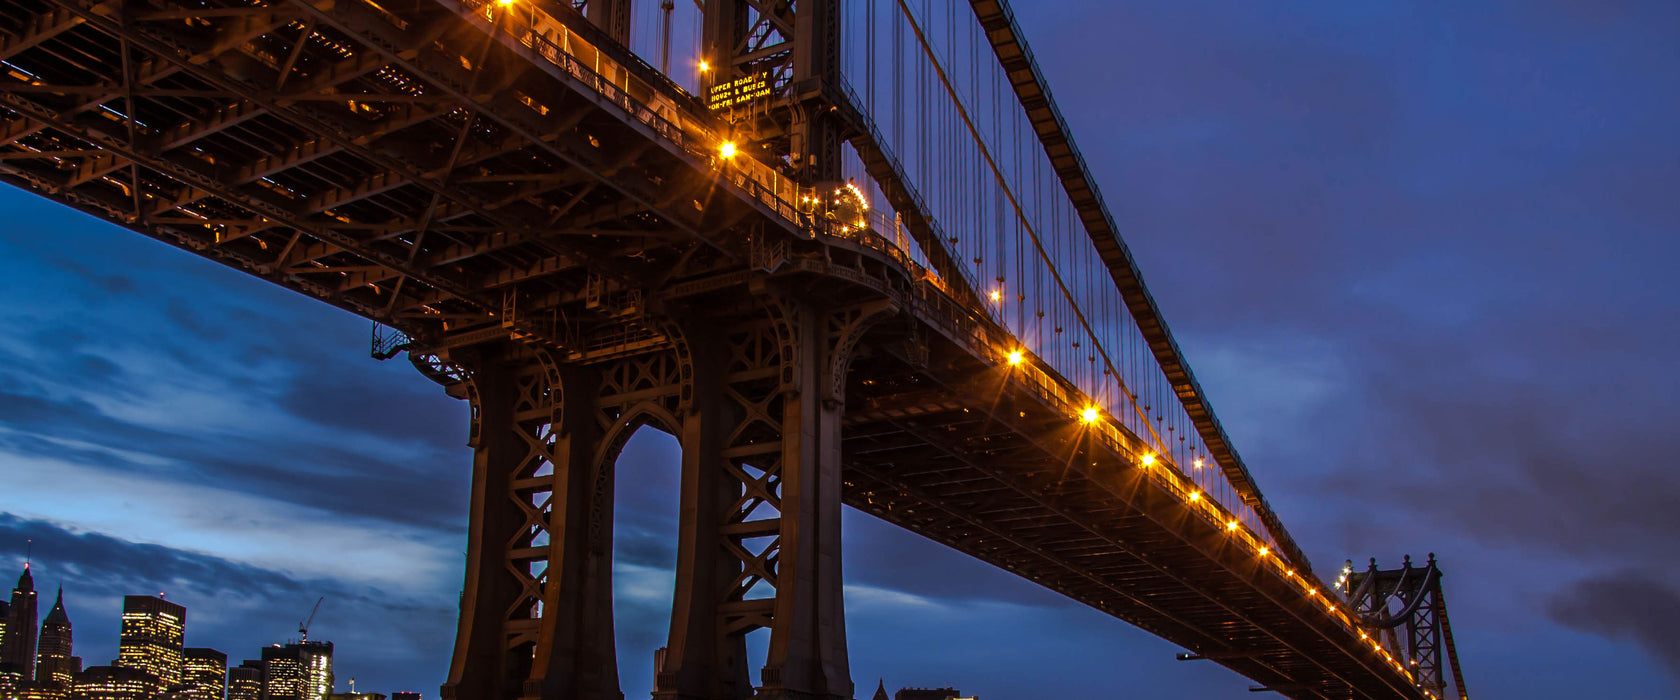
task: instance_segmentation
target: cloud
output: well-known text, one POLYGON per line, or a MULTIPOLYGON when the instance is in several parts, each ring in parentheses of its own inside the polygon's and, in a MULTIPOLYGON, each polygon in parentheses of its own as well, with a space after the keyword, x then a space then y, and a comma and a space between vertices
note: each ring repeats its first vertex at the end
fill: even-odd
POLYGON ((1674 633, 1680 626, 1680 591, 1668 583, 1672 578, 1646 571, 1628 570, 1616 573, 1593 576, 1576 582, 1559 593, 1549 601, 1547 612, 1553 620, 1568 627, 1608 638, 1631 640, 1664 665, 1676 680, 1680 682, 1680 636, 1674 633))
MULTIPOLYGON (((313 428, 299 419, 291 423, 292 438, 272 434, 288 431, 274 424, 284 419, 284 414, 258 412, 247 419, 258 424, 255 431, 214 436, 174 420, 148 425, 109 415, 105 410, 77 396, 46 397, 9 390, 5 371, 0 370, 0 416, 7 429, 0 431, 0 459, 8 453, 17 457, 76 463, 88 469, 191 485, 213 484, 216 488, 357 517, 378 517, 400 524, 452 531, 458 528, 465 511, 464 496, 471 455, 462 445, 451 450, 402 440, 403 434, 383 434, 313 428)), ((131 401, 127 413, 133 414, 139 404, 131 401)))
MULTIPOLYGON (((66 580, 76 589, 107 592, 155 590, 178 587, 204 594, 222 588, 241 589, 256 597, 297 594, 303 589, 300 582, 284 574, 216 557, 158 545, 126 541, 97 532, 79 532, 42 520, 25 519, 6 512, 0 512, 0 541, 9 555, 17 554, 17 543, 28 539, 43 560, 52 562, 66 570, 66 580)), ((47 582, 38 580, 37 588, 45 586, 47 582)))

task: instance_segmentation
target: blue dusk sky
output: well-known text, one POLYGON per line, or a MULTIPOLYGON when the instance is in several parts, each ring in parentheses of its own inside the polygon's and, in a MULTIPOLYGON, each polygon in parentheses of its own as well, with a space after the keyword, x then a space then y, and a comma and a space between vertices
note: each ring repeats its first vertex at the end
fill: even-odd
MULTIPOLYGON (((1322 572, 1350 559, 1439 556, 1469 687, 1478 698, 1680 698, 1680 258, 1680 5, 1670 0, 1482 0, 1478 2, 1129 1, 1016 2, 1016 11, 1165 315, 1259 484, 1322 572)), ((33 538, 36 582, 49 593, 62 580, 79 652, 91 666, 114 657, 121 594, 164 592, 188 608, 187 644, 220 648, 236 662, 291 636, 318 596, 326 596, 310 636, 337 642, 340 689, 438 691, 450 655, 462 572, 468 487, 467 409, 401 362, 368 359, 369 322, 12 188, 0 188, 0 510, 0 571, 9 587, 33 538)), ((952 685, 991 700, 1085 697, 1181 699, 1246 696, 1247 681, 1212 664, 1174 662, 1174 647, 1122 623, 856 512, 845 519, 848 631, 857 688, 952 685)), ((674 558, 677 457, 673 439, 644 431, 621 458, 619 500, 615 610, 625 697, 647 698, 653 650, 665 635, 674 558)))

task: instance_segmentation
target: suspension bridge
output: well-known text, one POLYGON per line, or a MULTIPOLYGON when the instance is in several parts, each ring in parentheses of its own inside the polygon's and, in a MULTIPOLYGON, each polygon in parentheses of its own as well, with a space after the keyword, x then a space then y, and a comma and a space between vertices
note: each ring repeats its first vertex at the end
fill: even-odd
POLYGON ((1003 0, 727 0, 635 6, 628 0, 9 0, 0 4, 0 179, 375 321, 373 356, 402 356, 472 408, 470 539, 458 634, 444 698, 620 699, 612 620, 612 509, 617 451, 642 426, 675 434, 682 447, 677 583, 668 642, 656 659, 656 699, 850 698, 839 517, 846 504, 1028 579, 1186 648, 1180 659, 1216 662, 1287 698, 1466 699, 1437 563, 1317 575, 1228 439, 1148 291, 1014 17, 1003 0), (764 632, 768 650, 749 667, 746 635, 764 632))

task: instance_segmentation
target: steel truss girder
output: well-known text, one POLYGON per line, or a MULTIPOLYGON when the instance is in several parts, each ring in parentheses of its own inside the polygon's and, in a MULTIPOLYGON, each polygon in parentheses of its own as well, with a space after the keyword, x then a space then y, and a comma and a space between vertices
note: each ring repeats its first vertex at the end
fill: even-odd
POLYGON ((0 60, 8 59, 24 51, 74 28, 82 23, 81 17, 61 8, 31 18, 23 32, 18 36, 0 38, 0 60))
MULTIPOLYGON (((407 275, 463 299, 474 299, 474 291, 457 282, 411 269, 403 260, 368 248, 360 241, 306 221, 282 205, 256 199, 234 190, 196 162, 185 160, 171 160, 164 156, 145 153, 127 143, 120 136, 102 133, 96 127, 67 123, 59 117, 11 94, 4 93, 9 105, 32 117, 85 139, 115 154, 232 203, 236 203, 285 226, 402 271, 407 275)), ((166 42, 153 40, 152 44, 140 40, 135 29, 122 27, 113 20, 101 16, 83 0, 54 0, 105 32, 128 37, 129 42, 138 44, 211 84, 220 84, 231 93, 238 91, 228 78, 202 68, 203 61, 194 61, 201 53, 179 54, 166 42)), ((378 154, 341 137, 342 146, 376 162, 385 162, 397 168, 396 160, 378 154)), ((215 42, 218 46, 244 34, 236 32, 215 42)), ((263 105, 269 111, 280 111, 277 104, 263 105)), ((442 191, 443 185, 426 180, 428 185, 442 191)), ((335 134, 332 128, 318 128, 320 133, 335 134)))
MULTIPOLYGON (((294 278, 299 274, 309 274, 308 269, 299 266, 316 259, 313 255, 306 255, 310 240, 323 241, 326 247, 317 249, 319 253, 328 254, 343 250, 366 258, 370 248, 347 245, 354 240, 341 235, 331 235, 338 227, 319 224, 314 228, 300 226, 296 216, 289 217, 271 201, 257 200, 260 206, 254 207, 236 197, 230 197, 228 189, 209 186, 208 178, 202 177, 180 188, 174 198, 147 198, 145 211, 126 215, 129 222, 142 222, 151 216, 186 206, 212 196, 241 204, 252 210, 253 216, 246 221, 262 221, 260 226, 237 228, 195 238, 182 232, 192 228, 184 218, 170 224, 176 229, 171 235, 176 237, 187 236, 186 241, 193 247, 202 249, 247 237, 262 230, 287 227, 308 234, 301 239, 294 233, 280 256, 271 262, 247 259, 243 264, 247 267, 273 270, 294 278)), ((360 156, 365 155, 366 134, 360 134, 347 138, 328 131, 326 135, 280 156, 278 160, 253 163, 230 180, 235 183, 248 183, 267 175, 336 152, 353 152, 360 156)), ((287 119, 295 115, 281 114, 271 106, 240 100, 227 115, 213 115, 195 124, 175 127, 162 145, 173 147, 190 144, 193 140, 261 114, 275 113, 287 119)), ((468 286, 438 283, 401 266, 376 257, 369 262, 389 269, 389 273, 381 275, 380 279, 413 277, 422 284, 437 290, 412 289, 407 297, 415 301, 437 297, 471 299, 468 286)), ((465 211, 466 207, 447 202, 433 219, 439 221, 466 213, 485 215, 514 201, 578 181, 573 178, 564 181, 532 182, 497 200, 487 202, 465 211)), ((48 182, 46 189, 60 191, 110 174, 127 162, 137 161, 116 149, 106 147, 102 158, 89 159, 71 181, 48 182)), ((343 62, 333 69, 313 75, 310 82, 294 88, 303 92, 328 88, 341 80, 359 75, 382 62, 367 59, 380 54, 364 50, 354 58, 343 62)), ((182 71, 199 72, 202 78, 202 66, 211 62, 199 58, 199 54, 191 54, 183 60, 174 61, 163 71, 141 71, 154 76, 182 71)), ((439 113, 435 108, 409 107, 402 114, 416 117, 398 119, 391 129, 377 129, 386 132, 422 121, 439 113)), ((593 175, 610 177, 644 150, 645 146, 622 149, 623 154, 593 175)), ((239 39, 270 26, 253 24, 247 17, 239 31, 216 41, 202 42, 214 46, 233 46, 239 39)), ((396 291, 375 289, 375 293, 385 292, 390 302, 382 302, 384 310, 368 309, 375 316, 410 306, 405 303, 399 304, 402 287, 399 280, 396 291)), ((168 162, 166 167, 147 160, 147 170, 176 176, 172 171, 184 168, 190 171, 195 165, 191 162, 170 161, 160 155, 148 154, 168 162)), ((563 131, 576 123, 587 110, 572 109, 565 112, 566 118, 553 127, 555 132, 563 131)), ((26 122, 19 131, 8 130, 13 138, 36 132, 48 122, 26 122)), ((100 18, 84 8, 79 20, 98 24, 100 18)), ((342 284, 336 288, 341 293, 372 285, 342 284)), ((593 263, 589 258, 567 254, 567 259, 593 263)), ((137 146, 130 150, 155 151, 168 149, 137 146)), ((341 201, 331 201, 331 205, 341 205, 359 197, 348 197, 341 201)), ((420 182, 421 186, 434 188, 444 186, 438 183, 420 182)), ((64 0, 67 8, 77 6, 76 0, 64 0)), ((265 15, 270 25, 277 21, 274 15, 265 15)), ((614 232, 597 230, 588 233, 595 235, 614 232)), ((557 248, 558 242, 548 242, 545 246, 557 248)), ((193 212, 187 212, 194 218, 203 216, 193 212)), ((278 106, 296 108, 292 103, 278 106)), ((18 95, 8 95, 13 99, 23 99, 18 95)), ((501 226, 505 230, 516 229, 510 226, 501 226)), ((414 182, 414 178, 406 178, 404 182, 414 182)), ((300 282, 300 286, 308 287, 309 283, 300 282)), ((90 136, 87 132, 77 136, 90 136)), ((677 196, 683 195, 679 187, 677 196)), ((321 294, 329 298, 332 293, 321 294)))
MULTIPOLYGON (((1029 481, 1015 484, 1016 489, 1036 505, 1062 516, 1067 523, 1080 524, 1089 534, 1146 567, 1159 569, 1160 574, 1170 577, 1180 586, 1197 593, 1213 604, 1221 605, 1219 596, 1181 573, 1168 570, 1137 551, 1135 543, 1121 541, 1094 524, 1107 520, 1082 510, 1065 498, 1058 498, 1058 492, 1065 492, 1065 478, 1087 471, 1082 468, 1063 470, 1064 476, 1057 479, 1042 478, 1036 483, 1029 481)), ((925 443, 947 452, 948 456, 1005 483, 1021 479, 1021 475, 1010 475, 988 467, 983 460, 974 458, 971 453, 959 447, 947 446, 947 441, 927 431, 901 425, 925 443)), ((1153 605, 1146 598, 1122 591, 1115 592, 1153 614, 1164 618, 1203 638, 1213 648, 1222 647, 1227 643, 1216 635, 1153 605)), ((1059 451, 1067 454, 1069 463, 1082 463, 1087 459, 1078 455, 1083 447, 1074 443, 1049 448, 1051 455, 1059 451)), ((1233 608, 1227 608, 1231 614, 1258 629, 1263 629, 1233 608)), ((1065 536, 1058 535, 1058 539, 1065 540, 1065 536)))
MULTIPOLYGON (((1328 681, 1310 697, 1388 697, 1388 691, 1405 696, 1405 685, 1393 686, 1389 677, 1371 677, 1376 685, 1355 685, 1354 679, 1288 638, 1283 628, 1273 629, 1252 615, 1252 602, 1237 603, 1226 590, 1212 588, 1180 566, 1167 566, 1156 550, 1161 543, 1123 540, 1115 516, 1092 510, 1094 497, 1107 506, 1123 505, 1131 518, 1142 517, 1166 529, 1176 547, 1187 547, 1196 554, 1191 560, 1226 570, 1219 577, 1233 576, 1254 588, 1246 590, 1266 599, 1289 617, 1289 623, 1319 631, 1329 622, 1310 600, 1301 600, 1274 586, 1260 585, 1266 571, 1254 557, 1232 549, 1217 527, 1206 526, 1206 534, 1196 535, 1197 530, 1180 531, 1194 521, 1181 509, 1164 508, 1159 494, 1137 475, 1118 474, 1106 458, 1099 459, 1097 445, 1084 446, 1063 431, 1013 424, 1017 410, 999 411, 997 406, 981 404, 972 409, 1034 445, 1036 452, 1066 463, 1059 475, 1038 470, 1013 476, 999 471, 996 476, 1022 494, 1024 501, 1059 515, 1066 528, 1086 530, 1141 563, 1147 580, 1170 583, 1171 590, 1138 591, 1151 596, 1180 591, 1192 591, 1206 609, 1219 611, 1219 620, 1237 620, 1286 654, 1298 670, 1328 681)), ((1000 378, 986 373, 970 374, 954 370, 936 373, 938 389, 951 396, 996 396, 1000 378)), ((964 447, 928 427, 912 429, 919 440, 964 460, 982 463, 964 447)), ((1333 635, 1322 638, 1350 658, 1360 658, 1357 640, 1343 640, 1333 635)), ((1078 592, 1055 581, 1034 577, 1035 581, 1068 593, 1099 607, 1100 597, 1078 592)), ((907 527, 924 534, 938 530, 928 523, 913 520, 907 527)), ((990 558, 985 552, 947 543, 1016 571, 1008 563, 990 558)), ((908 522, 888 511, 870 508, 891 521, 908 522)), ((1241 661, 1244 674, 1265 672, 1241 661)), ((1282 669, 1273 669, 1277 681, 1292 677, 1282 669)), ((909 427, 901 420, 888 420, 901 432, 909 427)), ((938 423, 940 414, 929 413, 926 420, 938 423)), ((1177 641, 1166 630, 1152 630, 1177 641)), ((1221 627, 1227 635, 1240 628, 1221 627)), ((1381 673, 1381 665, 1369 669, 1381 673)), ((1073 420, 1062 418, 1064 427, 1073 420)), ((960 405, 946 410, 967 409, 960 405)), ((1125 617, 1136 625, 1139 619, 1125 617)))
MULTIPOLYGON (((657 212, 675 227, 694 235, 700 234, 704 223, 670 204, 702 186, 698 181, 690 187, 674 187, 662 194, 649 190, 639 191, 601 175, 594 160, 583 156, 584 151, 591 150, 580 137, 566 129, 555 129, 552 120, 539 120, 520 113, 508 103, 514 99, 504 94, 468 94, 467 86, 472 82, 459 65, 440 62, 423 51, 401 51, 402 35, 360 5, 335 5, 332 0, 292 0, 318 22, 360 39, 369 47, 381 53, 392 64, 422 78, 501 127, 524 138, 535 147, 573 166, 590 173, 625 196, 635 199, 648 209, 657 212)), ((489 36, 499 42, 512 41, 488 27, 489 36)), ((640 124, 631 118, 629 129, 640 124)), ((659 137, 649 134, 649 141, 659 137)))

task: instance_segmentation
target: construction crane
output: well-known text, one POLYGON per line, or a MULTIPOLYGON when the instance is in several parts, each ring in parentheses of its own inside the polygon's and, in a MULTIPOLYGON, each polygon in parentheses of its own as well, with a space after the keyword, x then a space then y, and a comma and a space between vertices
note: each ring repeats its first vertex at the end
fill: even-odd
POLYGON ((324 600, 324 595, 317 600, 307 619, 299 623, 299 632, 301 636, 301 642, 308 642, 308 629, 314 618, 321 604, 324 600))

